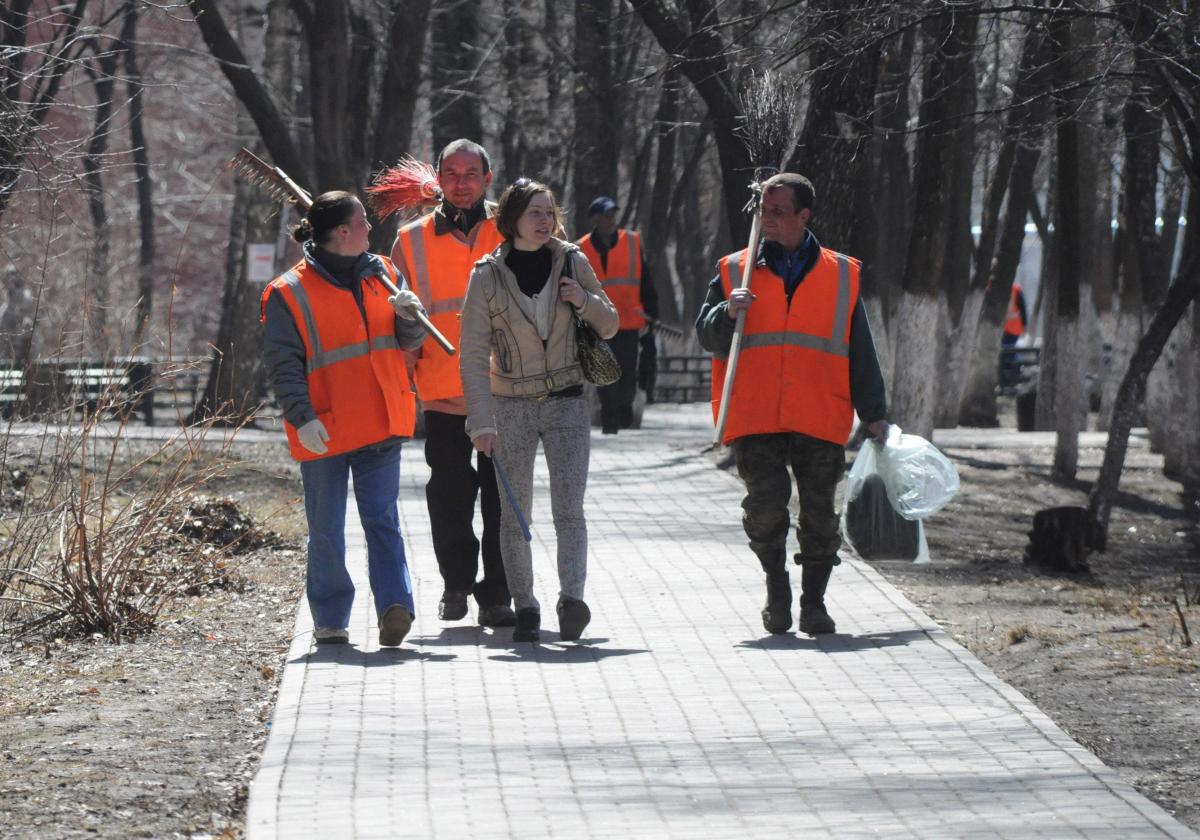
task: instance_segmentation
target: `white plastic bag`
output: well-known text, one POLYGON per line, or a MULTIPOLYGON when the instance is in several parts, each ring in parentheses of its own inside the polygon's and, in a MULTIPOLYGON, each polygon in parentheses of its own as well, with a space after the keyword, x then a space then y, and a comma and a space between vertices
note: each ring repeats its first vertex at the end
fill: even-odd
POLYGON ((841 521, 841 534, 845 542, 864 560, 912 560, 918 563, 930 561, 921 521, 913 522, 898 515, 891 501, 879 470, 879 460, 882 446, 872 441, 864 443, 857 454, 847 480, 843 501, 841 521))
MULTIPOLYGON (((902 433, 900 427, 891 425, 885 443, 875 454, 877 470, 884 482, 889 500, 897 513, 909 520, 920 520, 938 511, 953 499, 960 486, 957 471, 948 458, 929 442, 920 436, 902 433)), ((863 450, 876 447, 864 443, 863 450)))

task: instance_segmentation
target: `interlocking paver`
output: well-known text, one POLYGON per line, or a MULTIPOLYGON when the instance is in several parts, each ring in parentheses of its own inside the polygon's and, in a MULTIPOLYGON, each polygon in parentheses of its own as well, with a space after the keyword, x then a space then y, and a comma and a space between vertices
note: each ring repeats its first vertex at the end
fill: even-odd
POLYGON ((511 633, 437 621, 435 605, 441 589, 432 552, 424 495, 427 470, 414 445, 405 447, 400 504, 419 613, 403 649, 381 651, 366 582, 364 544, 350 511, 347 544, 358 592, 349 647, 312 647, 308 609, 302 602, 270 738, 251 790, 247 829, 250 837, 608 838, 939 837, 1005 838, 1196 837, 1074 742, 1018 692, 1006 685, 866 564, 849 558, 836 570, 828 598, 841 632, 834 637, 765 636, 759 622, 761 575, 740 531, 740 484, 698 454, 709 436, 706 407, 655 406, 640 431, 594 439, 587 502, 590 547, 588 597, 595 616, 580 645, 558 643, 553 612, 556 591, 547 474, 539 464, 532 521, 538 592, 544 611, 543 645, 513 645, 511 633))

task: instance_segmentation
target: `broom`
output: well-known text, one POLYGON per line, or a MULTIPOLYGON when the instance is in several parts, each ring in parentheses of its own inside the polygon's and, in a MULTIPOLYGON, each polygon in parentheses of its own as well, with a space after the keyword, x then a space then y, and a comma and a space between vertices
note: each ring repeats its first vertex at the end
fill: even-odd
MULTIPOLYGON (((752 76, 742 97, 744 116, 740 132, 746 145, 755 172, 750 186, 751 196, 743 211, 754 214, 739 288, 745 289, 749 287, 761 235, 761 210, 762 182, 779 171, 795 139, 796 98, 794 85, 779 75, 767 70, 760 76, 752 76)), ((714 437, 714 447, 722 444, 745 325, 745 309, 737 314, 735 329, 729 352, 714 437)))
MULTIPOLYGON (((290 203, 305 212, 312 206, 312 197, 300 187, 280 168, 267 163, 243 147, 230 162, 230 166, 249 183, 261 188, 273 199, 281 203, 290 203)), ((446 339, 421 310, 413 308, 415 317, 428 334, 450 355, 457 353, 454 345, 446 339)), ((392 295, 398 295, 400 291, 386 276, 380 276, 380 280, 392 295)))

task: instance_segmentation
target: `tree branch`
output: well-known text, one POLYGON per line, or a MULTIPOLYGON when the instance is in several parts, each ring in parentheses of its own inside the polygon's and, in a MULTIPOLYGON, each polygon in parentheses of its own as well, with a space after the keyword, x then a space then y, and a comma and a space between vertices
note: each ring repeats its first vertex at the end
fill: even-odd
POLYGON ((217 7, 215 0, 187 0, 192 12, 211 53, 230 82, 238 99, 247 110, 259 131, 264 144, 276 165, 285 170, 292 179, 301 184, 313 185, 309 166, 304 163, 279 109, 271 96, 247 61, 239 46, 232 36, 217 7))

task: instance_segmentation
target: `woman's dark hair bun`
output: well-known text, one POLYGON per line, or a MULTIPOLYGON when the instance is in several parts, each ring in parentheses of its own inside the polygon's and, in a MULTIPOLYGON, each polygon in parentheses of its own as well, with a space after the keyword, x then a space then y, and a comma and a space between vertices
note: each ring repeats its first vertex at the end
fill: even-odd
POLYGON ((303 243, 313 238, 313 230, 312 225, 309 219, 303 218, 292 230, 292 236, 298 242, 303 243))

